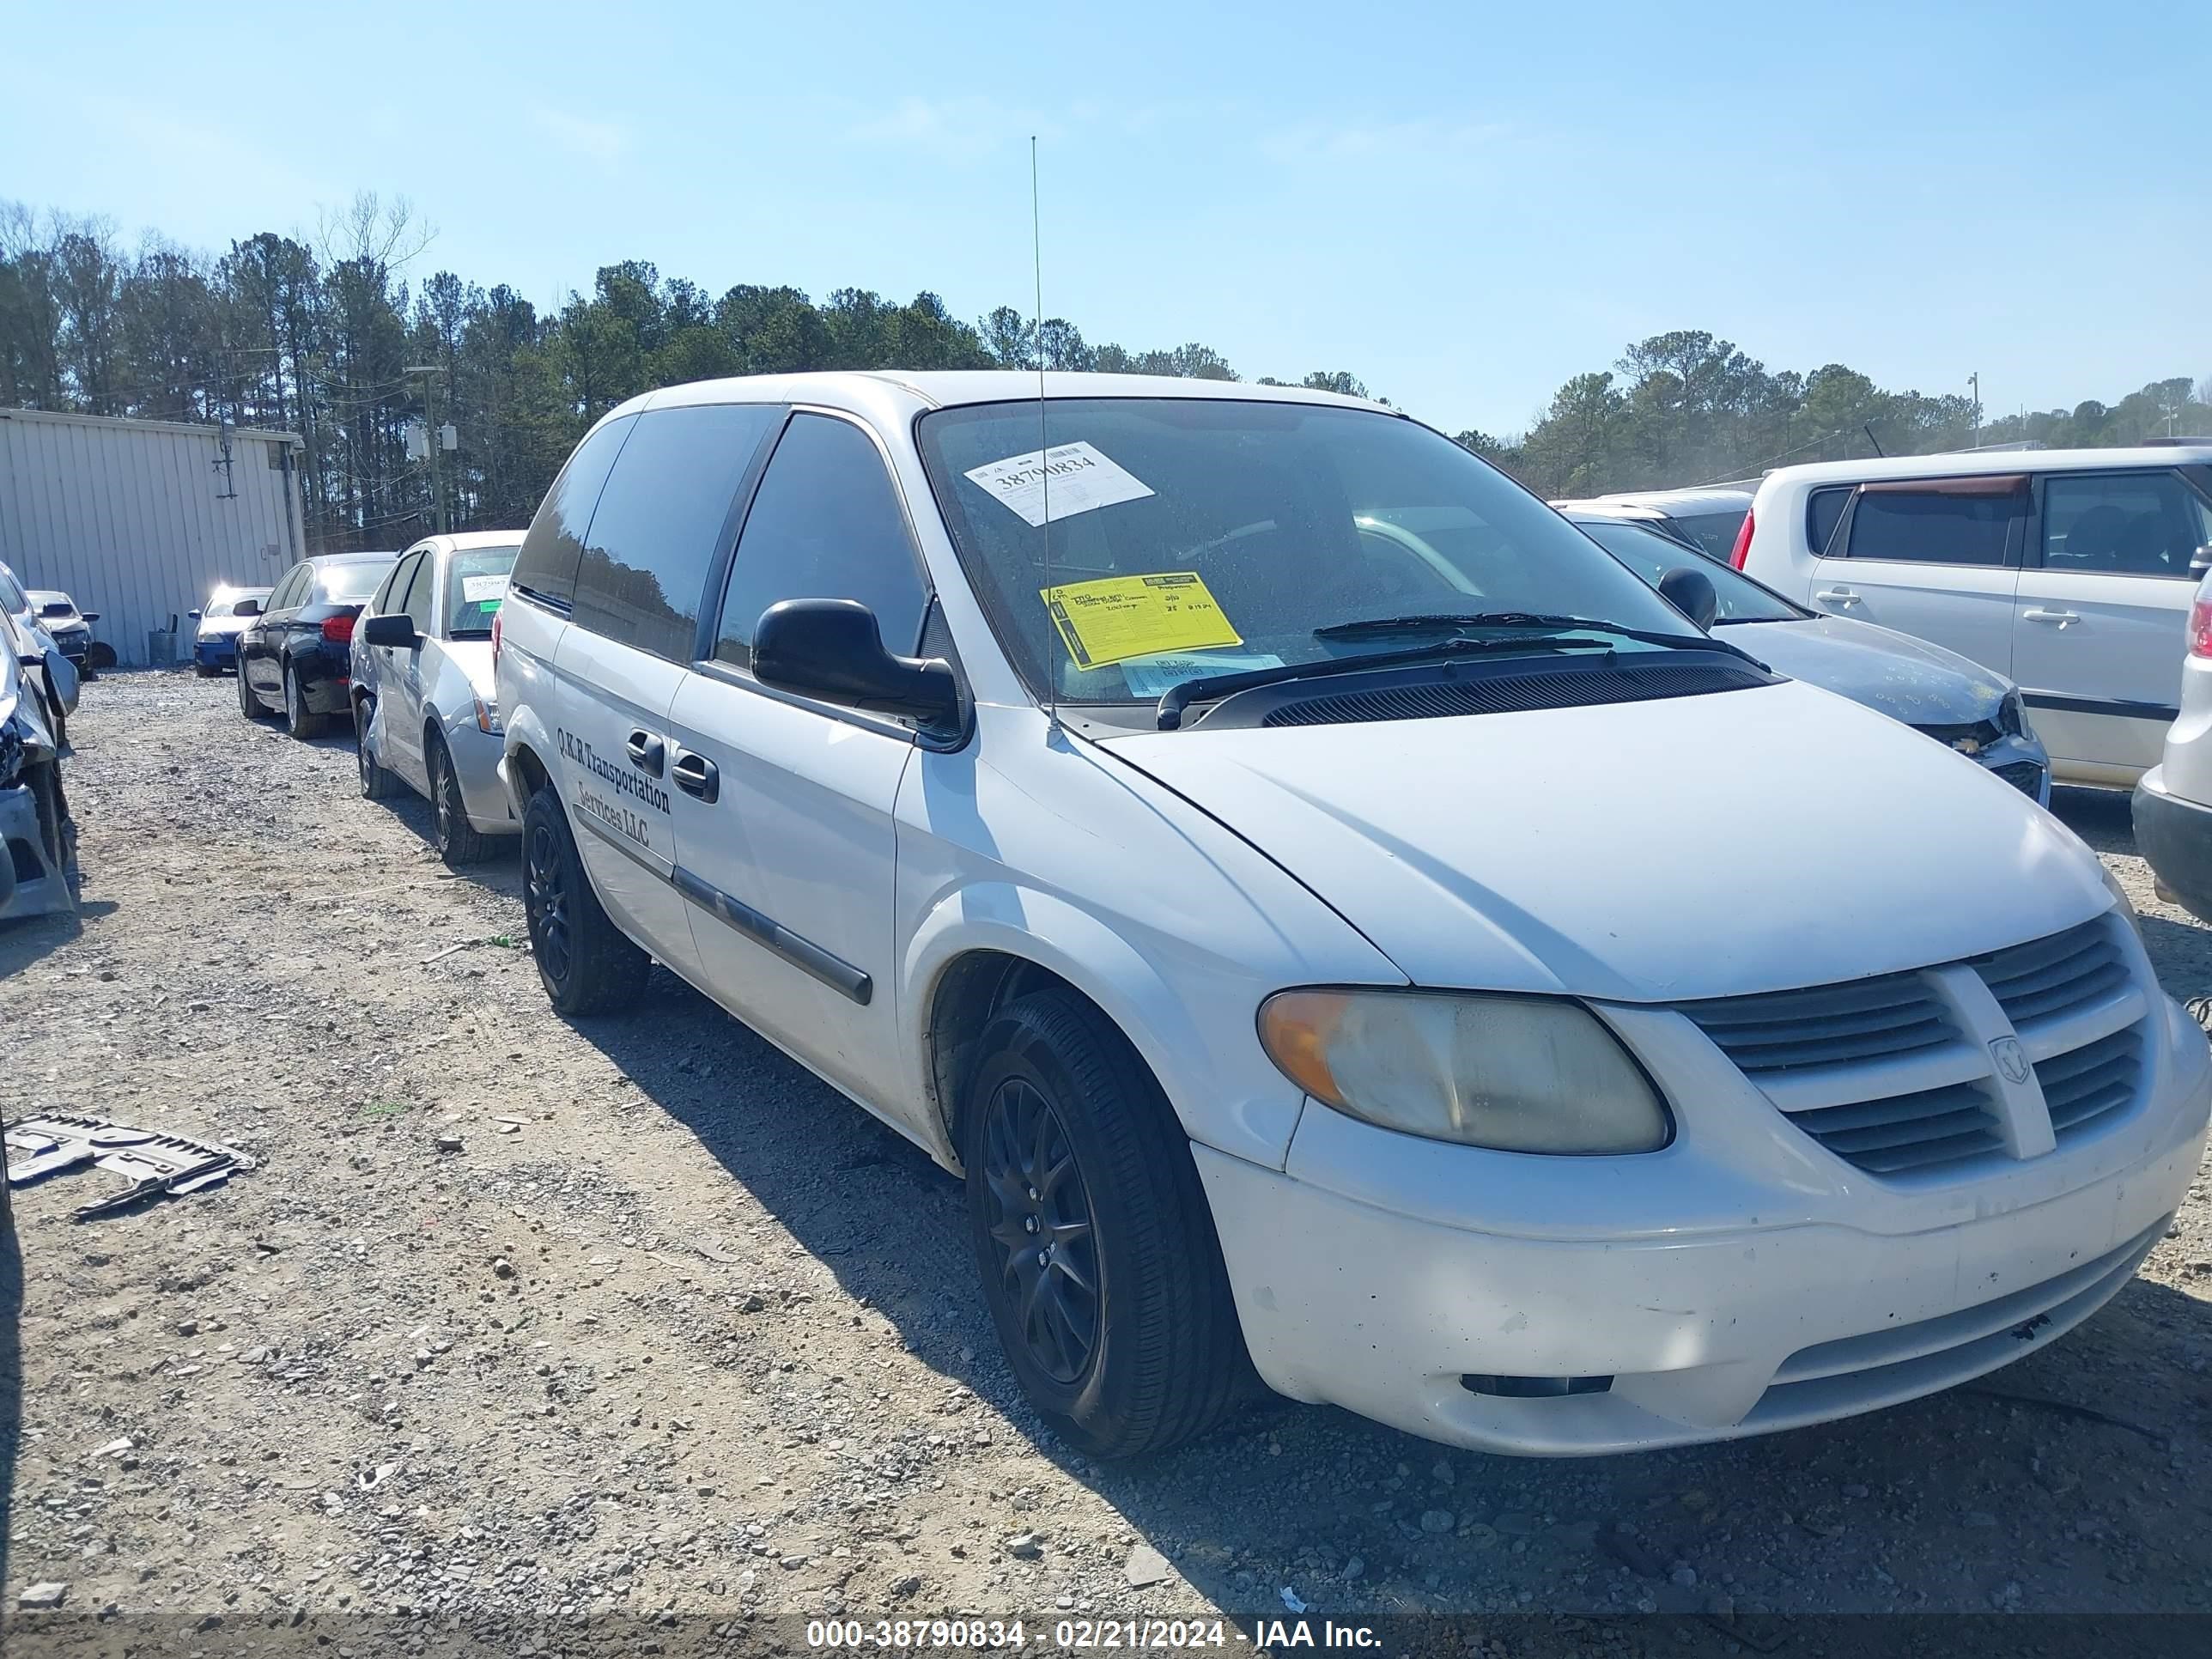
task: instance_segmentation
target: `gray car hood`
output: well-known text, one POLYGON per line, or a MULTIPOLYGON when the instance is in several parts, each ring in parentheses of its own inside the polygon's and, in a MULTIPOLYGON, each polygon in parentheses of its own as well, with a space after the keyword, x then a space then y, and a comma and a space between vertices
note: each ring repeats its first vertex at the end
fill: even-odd
POLYGON ((1824 617, 1793 621, 1724 625, 1714 629, 1716 636, 1749 652, 1784 675, 1829 690, 1911 725, 1967 724, 1993 718, 2012 684, 1964 656, 1891 629, 1845 618, 1824 617))

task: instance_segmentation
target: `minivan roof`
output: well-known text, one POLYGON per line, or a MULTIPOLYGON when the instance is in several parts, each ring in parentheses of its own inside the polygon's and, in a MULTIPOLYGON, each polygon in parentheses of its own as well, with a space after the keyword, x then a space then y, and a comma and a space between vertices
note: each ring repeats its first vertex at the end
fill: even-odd
POLYGON ((2212 443, 2200 447, 2184 446, 1953 453, 1808 464, 1775 469, 1766 477, 1792 483, 1851 483, 1890 478, 1926 478, 1962 476, 2171 466, 2194 462, 2212 463, 2212 443))
POLYGON ((610 417, 645 409, 737 401, 815 403, 831 407, 862 409, 878 405, 885 391, 901 392, 929 408, 1036 399, 1041 393, 1048 398, 1227 398, 1243 401, 1278 401, 1360 408, 1402 416, 1402 412, 1376 402, 1304 388, 1192 378, 1048 371, 1041 377, 1034 371, 915 371, 883 370, 734 377, 678 385, 643 394, 610 412, 610 417))

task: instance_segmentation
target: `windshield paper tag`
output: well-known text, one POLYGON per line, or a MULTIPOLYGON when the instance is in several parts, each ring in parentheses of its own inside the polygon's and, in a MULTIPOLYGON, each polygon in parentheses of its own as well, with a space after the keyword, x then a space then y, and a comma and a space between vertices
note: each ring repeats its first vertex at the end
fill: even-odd
POLYGON ((1152 698, 1161 696, 1175 685, 1190 680, 1278 667, 1284 662, 1280 656, 1267 653, 1164 653, 1123 661, 1120 666, 1128 691, 1136 697, 1152 698))
POLYGON ((463 575, 461 579, 463 598, 465 602, 474 604, 495 603, 505 598, 509 578, 504 574, 463 575))
POLYGON ((1101 579, 1039 590, 1073 660, 1085 670, 1160 653, 1239 645, 1243 642, 1197 574, 1186 572, 1101 579))
POLYGON ((1051 447, 1048 452, 1032 452, 971 469, 963 475, 1036 528, 1045 525, 1048 505, 1054 521, 1120 502, 1153 495, 1155 492, 1089 444, 1080 441, 1051 447))

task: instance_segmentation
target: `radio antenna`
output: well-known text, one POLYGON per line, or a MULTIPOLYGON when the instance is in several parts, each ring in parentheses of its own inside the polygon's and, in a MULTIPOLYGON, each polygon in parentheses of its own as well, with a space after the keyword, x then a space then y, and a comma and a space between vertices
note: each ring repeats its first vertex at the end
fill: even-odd
POLYGON ((1033 344, 1038 375, 1039 460, 1042 579, 1045 599, 1046 648, 1043 660, 1047 676, 1048 729, 1059 730, 1057 710, 1058 653, 1054 608, 1058 602, 1054 594, 1049 503, 1049 469, 1042 289, 1041 240, 1036 137, 1031 134, 1033 270, 1036 306, 1033 344))

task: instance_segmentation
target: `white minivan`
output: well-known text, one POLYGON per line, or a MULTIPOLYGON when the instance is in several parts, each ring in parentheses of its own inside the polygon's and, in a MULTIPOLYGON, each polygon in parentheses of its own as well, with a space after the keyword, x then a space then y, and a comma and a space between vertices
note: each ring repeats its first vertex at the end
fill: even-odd
POLYGON ((1790 466, 1766 476, 1731 556, 1736 568, 1817 608, 1909 634, 1962 654, 2018 683, 2061 782, 2129 787, 2159 760, 2166 730, 2178 714, 2182 638, 2200 568, 2191 568, 2198 549, 2212 542, 2212 443, 2128 449, 1976 452, 1790 466))
POLYGON ((495 625, 504 775, 522 818, 528 935, 554 1007, 580 1018, 632 1003, 657 959, 964 1178, 981 1283, 1016 1377, 1061 1434, 1101 1455, 1170 1446, 1218 1421, 1249 1377, 1440 1440, 1511 1453, 1590 1453, 1724 1438, 1826 1419, 1925 1394, 2027 1354, 2092 1313, 2130 1279, 2199 1167, 2212 1089, 2205 1035, 2158 988, 2124 897, 2063 825, 1967 758, 1698 631, 1642 580, 1501 473, 1400 411, 1299 389, 1097 375, 884 373, 733 380, 662 389, 614 410, 578 446, 532 525, 495 625))

